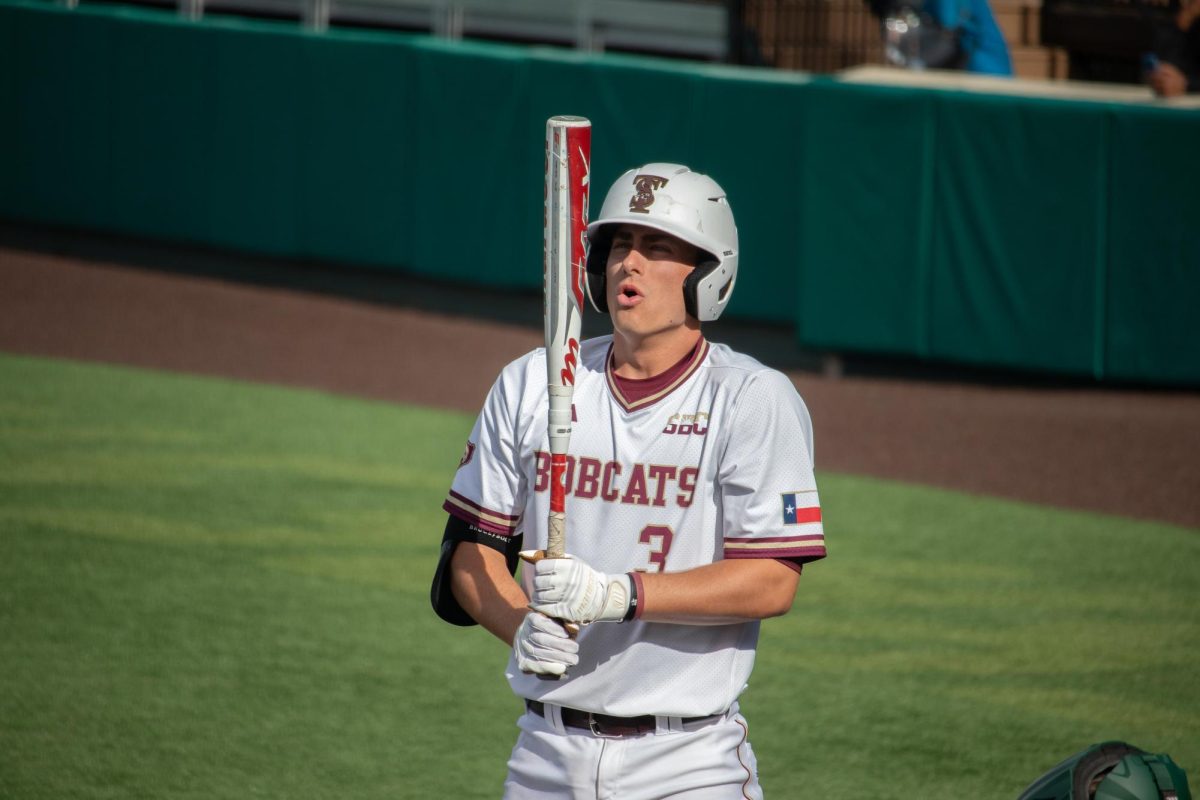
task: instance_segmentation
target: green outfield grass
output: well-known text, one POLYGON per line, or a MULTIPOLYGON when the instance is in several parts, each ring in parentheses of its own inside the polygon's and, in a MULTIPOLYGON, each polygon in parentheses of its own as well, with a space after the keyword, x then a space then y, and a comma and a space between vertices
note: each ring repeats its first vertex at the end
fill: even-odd
MULTIPOLYGON (((284 389, 102 366, 0 356, 0 798, 497 798, 519 706, 501 677, 506 650, 483 632, 445 626, 428 609, 428 585, 445 516, 439 508, 472 421, 466 416, 284 389)), ((1025 505, 894 483, 820 473, 830 558, 806 571, 793 613, 765 624, 758 667, 743 701, 768 798, 1011 798, 1051 764, 1093 742, 1113 738, 1172 755, 1200 785, 1200 530, 1025 505)))

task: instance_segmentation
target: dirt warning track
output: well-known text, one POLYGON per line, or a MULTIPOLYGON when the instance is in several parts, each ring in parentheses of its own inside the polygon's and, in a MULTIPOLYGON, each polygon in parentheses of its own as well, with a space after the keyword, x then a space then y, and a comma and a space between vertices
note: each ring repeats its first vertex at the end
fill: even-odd
MULTIPOLYGON (((0 235, 0 351, 106 362, 322 389, 357 396, 476 412, 499 368, 541 342, 540 298, 490 295, 477 289, 416 284, 397 276, 213 255, 103 239, 77 240, 7 226, 0 235)), ((786 335, 753 330, 723 321, 705 328, 709 339, 728 342, 789 373, 812 411, 818 469, 873 475, 1022 500, 1200 527, 1200 393, 1024 384, 991 380, 854 375, 829 378, 805 365, 786 335)), ((604 321, 591 314, 584 333, 600 333, 604 321)))

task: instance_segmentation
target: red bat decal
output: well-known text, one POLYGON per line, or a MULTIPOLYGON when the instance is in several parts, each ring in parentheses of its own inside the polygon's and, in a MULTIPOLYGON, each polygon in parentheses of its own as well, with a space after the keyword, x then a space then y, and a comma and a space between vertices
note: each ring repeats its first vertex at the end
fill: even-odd
POLYGON ((571 241, 571 255, 572 287, 577 307, 583 309, 586 251, 586 237, 590 176, 590 161, 591 128, 573 128, 568 130, 568 152, 578 153, 578 158, 569 158, 570 201, 572 234, 571 241))
POLYGON ((575 338, 571 338, 568 342, 568 351, 564 358, 565 367, 561 370, 560 375, 564 385, 574 385, 575 372, 575 368, 578 362, 579 343, 575 338))

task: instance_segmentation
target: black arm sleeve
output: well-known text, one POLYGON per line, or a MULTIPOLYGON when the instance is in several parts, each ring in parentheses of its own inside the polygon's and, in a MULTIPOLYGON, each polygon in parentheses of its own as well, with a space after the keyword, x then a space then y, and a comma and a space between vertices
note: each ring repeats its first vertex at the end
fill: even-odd
POLYGON ((431 586, 431 604, 435 613, 442 619, 457 626, 470 626, 478 624, 459 604, 453 593, 450 577, 450 562, 459 542, 470 542, 490 547, 504 554, 510 574, 515 574, 522 542, 522 536, 506 537, 483 530, 449 514, 442 541, 440 555, 431 586))

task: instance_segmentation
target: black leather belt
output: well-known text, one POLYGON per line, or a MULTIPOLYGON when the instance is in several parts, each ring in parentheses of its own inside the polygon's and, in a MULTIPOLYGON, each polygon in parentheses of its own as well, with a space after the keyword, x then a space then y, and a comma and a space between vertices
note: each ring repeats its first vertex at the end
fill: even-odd
MULTIPOLYGON (((561 716, 564 727, 586 730, 598 736, 618 737, 642 735, 657 731, 657 718, 653 715, 645 715, 634 717, 620 717, 584 711, 561 706, 561 716)), ((702 727, 723 717, 723 713, 709 716, 682 718, 681 722, 685 726, 702 727)), ((546 718, 545 705, 540 701, 526 700, 526 707, 530 712, 546 718)))

